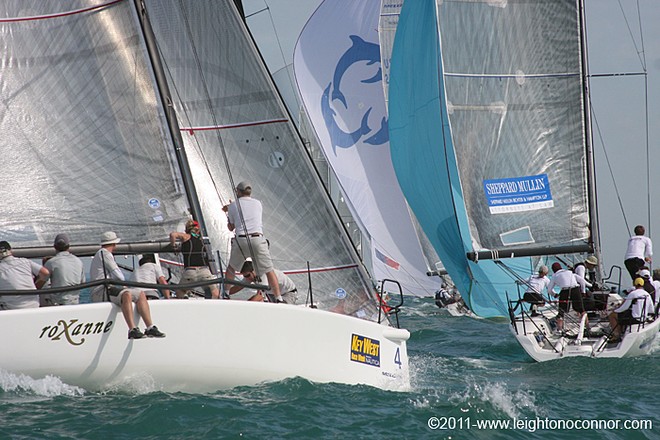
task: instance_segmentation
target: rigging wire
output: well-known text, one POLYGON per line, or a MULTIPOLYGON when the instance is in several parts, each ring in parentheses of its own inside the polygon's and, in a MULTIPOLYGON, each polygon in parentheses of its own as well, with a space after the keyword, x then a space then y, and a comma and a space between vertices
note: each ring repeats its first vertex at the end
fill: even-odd
MULTIPOLYGON (((617 199, 624 221, 627 231, 631 231, 629 225, 625 210, 623 204, 621 195, 619 190, 619 186, 615 178, 613 169, 605 143, 601 129, 595 111, 593 104, 591 103, 591 116, 597 131, 599 140, 602 146, 604 155, 613 184, 617 199)), ((589 93, 589 97, 590 103, 591 101, 591 95, 589 93)))
MULTIPOLYGON (((291 70, 290 68, 293 64, 293 62, 287 63, 287 62, 281 39, 274 21, 270 6, 267 0, 264 0, 265 7, 244 17, 247 19, 266 11, 269 19, 278 48, 283 67, 277 70, 273 70, 272 76, 284 69, 290 86, 295 91, 295 83, 294 79, 291 75, 291 70)), ((295 94, 297 102, 298 100, 298 95, 295 94)))
MULTIPOLYGON (((647 64, 644 45, 643 30, 641 16, 641 9, 637 0, 637 13, 640 41, 639 45, 636 39, 628 17, 620 0, 617 1, 631 41, 635 49, 635 52, 642 68, 642 72, 628 72, 597 74, 590 74, 590 78, 605 77, 644 76, 645 125, 646 174, 647 185, 647 222, 649 235, 651 235, 651 202, 650 179, 651 174, 649 122, 648 77, 647 64)), ((625 225, 627 233, 630 234, 631 230, 622 201, 620 190, 615 177, 612 165, 600 126, 593 105, 591 93, 589 93, 588 98, 590 102, 591 110, 591 114, 605 158, 610 176, 612 180, 618 203, 625 225)))
POLYGON ((644 89, 645 111, 645 139, 646 166, 647 200, 647 228, 649 236, 651 235, 651 171, 649 125, 648 78, 647 63, 644 42, 644 34, 643 30, 640 5, 639 0, 636 1, 637 16, 640 41, 638 45, 622 3, 621 0, 618 0, 619 7, 627 27, 631 40, 636 51, 637 56, 644 72, 644 89))
MULTIPOLYGON (((217 184, 207 160, 201 149, 201 146, 197 137, 193 137, 193 143, 196 148, 196 150, 204 165, 213 184, 214 189, 221 203, 224 203, 224 197, 219 193, 217 184)), ((185 106, 181 105, 181 110, 176 114, 183 114, 182 120, 183 118, 188 122, 188 126, 193 127, 192 119, 185 106)), ((170 77, 172 77, 172 73, 169 66, 159 45, 157 45, 158 50, 164 67, 170 77)), ((183 99, 175 82, 170 85, 174 90, 174 94, 178 97, 179 102, 183 102, 183 99)), ((215 114, 211 115, 215 123, 215 114)), ((212 107, 209 112, 213 112, 212 107)), ((220 149, 223 149, 222 144, 220 149)))
MULTIPOLYGON (((646 148, 647 178, 647 219, 648 231, 649 237, 652 233, 651 214, 651 179, 650 168, 651 164, 650 151, 649 126, 649 111, 648 88, 648 75, 644 75, 645 116, 645 126, 646 148)), ((642 60, 642 64, 645 74, 647 71, 647 64, 644 40, 644 35, 641 17, 641 10, 639 0, 637 0, 637 10, 642 60)))

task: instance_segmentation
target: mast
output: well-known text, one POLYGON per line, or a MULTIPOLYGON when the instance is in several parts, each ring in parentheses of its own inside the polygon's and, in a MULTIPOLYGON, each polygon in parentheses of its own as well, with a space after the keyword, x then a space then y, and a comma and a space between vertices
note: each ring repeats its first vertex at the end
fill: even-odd
POLYGON ((185 150, 183 139, 180 132, 180 128, 177 121, 172 99, 167 82, 164 70, 159 56, 154 34, 147 16, 146 7, 143 0, 134 0, 136 10, 140 23, 155 77, 162 104, 164 108, 170 134, 174 143, 176 157, 181 173, 188 201, 192 211, 193 218, 198 221, 203 235, 206 235, 206 229, 204 224, 201 206, 197 194, 189 164, 185 150))
POLYGON ((598 210, 596 186, 595 164, 591 120, 590 90, 589 77, 589 69, 587 51, 586 18, 584 0, 578 0, 579 32, 582 51, 581 55, 583 84, 585 133, 584 132, 585 139, 587 179, 589 202, 588 200, 590 225, 590 243, 593 247, 593 252, 600 256, 601 252, 600 241, 600 233, 598 217, 598 210))
POLYGON ((134 0, 134 3, 148 51, 161 100, 164 108, 170 134, 174 144, 176 157, 182 176, 183 182, 193 218, 199 222, 200 228, 204 241, 207 257, 213 273, 218 273, 218 268, 210 245, 201 207, 186 153, 184 143, 175 113, 172 97, 168 86, 165 73, 159 55, 154 33, 148 18, 144 0, 134 0))

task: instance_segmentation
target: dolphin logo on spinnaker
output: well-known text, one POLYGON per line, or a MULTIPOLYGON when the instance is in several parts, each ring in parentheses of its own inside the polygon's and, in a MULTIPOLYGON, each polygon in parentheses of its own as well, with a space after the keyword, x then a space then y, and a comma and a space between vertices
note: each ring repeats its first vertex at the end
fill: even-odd
MULTIPOLYGON (((345 110, 350 108, 343 91, 341 85, 347 71, 356 64, 366 62, 367 67, 380 62, 380 49, 378 44, 370 43, 355 35, 351 35, 350 38, 352 43, 351 47, 344 52, 337 62, 332 81, 325 89, 321 98, 321 108, 324 121, 328 129, 335 154, 337 148, 349 148, 355 145, 365 136, 372 132, 369 122, 369 118, 372 112, 373 106, 368 107, 362 115, 359 127, 352 131, 346 131, 339 126, 336 119, 337 113, 332 106, 340 102, 345 110)), ((389 139, 387 119, 384 115, 380 122, 380 127, 378 131, 362 141, 372 145, 380 145, 386 143, 389 139)), ((370 77, 359 82, 363 84, 372 84, 382 81, 382 70, 379 66, 378 72, 370 77)))

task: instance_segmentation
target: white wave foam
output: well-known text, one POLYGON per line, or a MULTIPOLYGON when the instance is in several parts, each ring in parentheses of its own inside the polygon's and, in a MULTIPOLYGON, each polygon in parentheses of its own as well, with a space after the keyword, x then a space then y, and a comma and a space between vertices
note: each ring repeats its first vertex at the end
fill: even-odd
POLYGON ((140 372, 142 373, 137 373, 129 377, 125 378, 121 381, 113 384, 103 391, 113 393, 119 392, 138 395, 147 394, 158 391, 160 390, 152 376, 147 372, 140 372))
POLYGON ((14 374, 0 369, 0 387, 4 392, 25 393, 47 397, 53 397, 62 395, 69 396, 79 396, 85 394, 85 390, 81 388, 64 383, 60 378, 49 375, 41 379, 35 379, 29 376, 22 374, 14 374))
POLYGON ((660 351, 660 337, 656 337, 649 352, 651 355, 660 351))
POLYGON ((521 416, 529 416, 530 411, 536 416, 542 416, 540 409, 536 406, 534 394, 528 391, 520 389, 514 391, 508 390, 506 384, 500 382, 480 384, 473 382, 468 385, 468 389, 461 395, 455 394, 450 397, 450 401, 452 400, 460 404, 468 404, 464 412, 471 411, 478 413, 485 411, 480 403, 486 403, 491 405, 495 409, 503 412, 511 418, 521 418, 521 416))

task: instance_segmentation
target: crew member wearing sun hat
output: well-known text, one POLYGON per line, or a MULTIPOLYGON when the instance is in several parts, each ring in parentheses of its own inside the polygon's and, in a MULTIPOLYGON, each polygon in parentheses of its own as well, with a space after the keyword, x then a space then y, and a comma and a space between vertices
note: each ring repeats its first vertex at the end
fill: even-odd
POLYGON ((598 259, 592 255, 587 257, 584 261, 576 264, 573 270, 576 275, 584 280, 585 287, 592 288, 595 281, 595 274, 594 270, 598 264, 598 259))
MULTIPOLYGON (((56 235, 53 245, 57 253, 54 257, 49 259, 44 265, 49 271, 50 275, 51 287, 60 287, 73 286, 84 283, 86 281, 83 261, 69 252, 70 244, 68 234, 62 233, 56 235)), ((48 295, 48 300, 54 305, 58 305, 79 304, 80 291, 78 290, 48 295)))
MULTIPOLYGON (((130 289, 120 286, 109 286, 106 291, 106 286, 102 285, 94 288, 92 292, 92 300, 96 302, 103 300, 103 296, 106 292, 111 302, 121 307, 122 313, 129 328, 128 339, 139 339, 145 337, 162 337, 166 335, 159 331, 152 321, 149 307, 145 293, 136 289, 130 289), (147 327, 144 334, 136 327, 133 316, 132 302, 136 303, 136 309, 147 327)), ((109 279, 125 281, 125 277, 115 261, 113 253, 120 240, 115 232, 109 231, 102 234, 101 239, 101 248, 93 257, 90 268, 90 280, 109 279)))
MULTIPOLYGON (((40 265, 28 259, 15 257, 13 255, 11 245, 6 241, 0 241, 0 290, 29 290, 40 289, 45 283, 49 275, 48 270, 40 265), (36 283, 33 277, 36 277, 36 283)), ((39 307, 39 294, 32 295, 4 295, 0 296, 0 310, 28 308, 34 308, 39 307)))
POLYGON ((235 236, 231 242, 231 252, 226 274, 228 280, 234 279, 236 268, 241 268, 248 257, 251 257, 256 275, 262 277, 265 273, 274 302, 285 303, 281 295, 277 278, 269 249, 269 244, 263 234, 262 205, 260 201, 251 197, 252 189, 251 184, 245 181, 240 181, 236 187, 237 200, 222 208, 227 213, 228 221, 228 229, 235 232, 235 236))
POLYGON ((653 314, 654 308, 653 301, 649 294, 643 288, 645 282, 644 279, 638 277, 634 281, 635 290, 631 291, 626 297, 623 303, 609 315, 609 320, 612 331, 610 342, 619 342, 621 338, 622 327, 626 325, 643 322, 647 316, 653 314))
MULTIPOLYGON (((185 228, 185 232, 179 232, 175 231, 170 233, 170 243, 175 251, 181 253, 183 257, 184 270, 179 283, 185 284, 214 279, 216 278, 211 272, 208 264, 208 260, 201 234, 199 222, 191 219, 186 222, 185 228)), ((205 291, 210 289, 210 295, 212 299, 219 299, 219 290, 217 284, 212 284, 204 288, 205 291)), ((186 290, 176 290, 176 297, 180 299, 187 298, 186 290)))
MULTIPOLYGON (((101 247, 96 253, 91 261, 90 272, 90 280, 108 279, 123 280, 125 279, 114 258, 113 253, 117 245, 121 240, 114 231, 109 231, 102 234, 100 243, 101 247)), ((92 302, 100 302, 105 300, 104 295, 106 292, 106 287, 102 285, 93 288, 91 292, 91 298, 92 302)), ((107 289, 110 290, 117 289, 117 287, 112 286, 107 289)), ((113 293, 117 294, 119 291, 113 293)))

